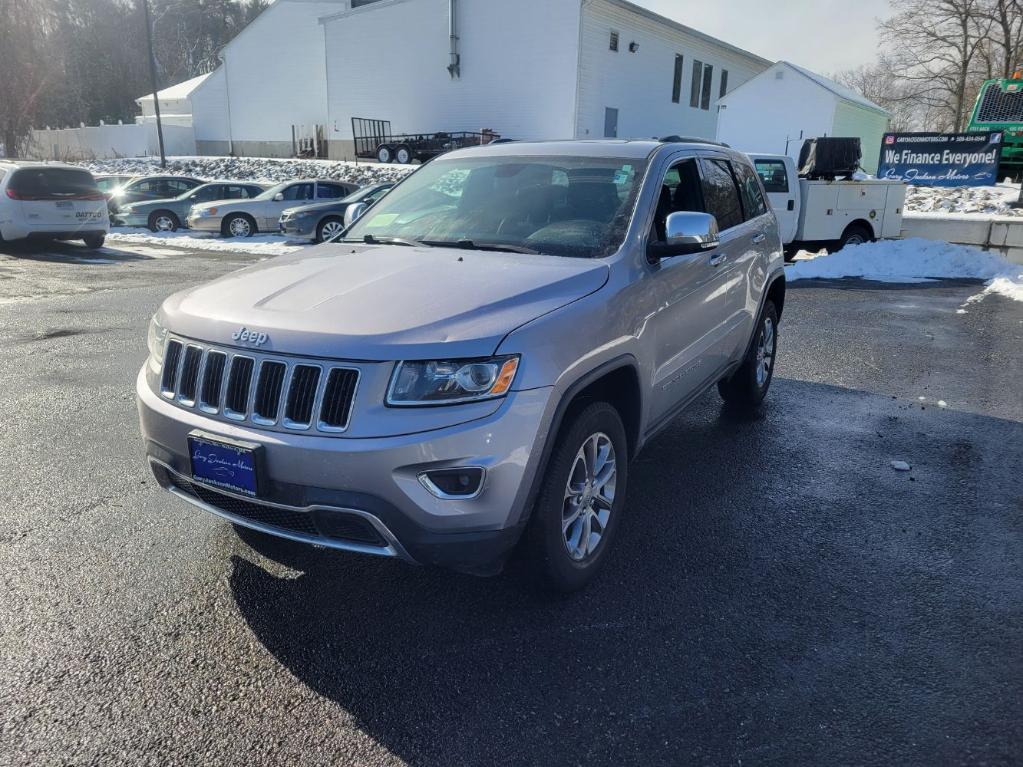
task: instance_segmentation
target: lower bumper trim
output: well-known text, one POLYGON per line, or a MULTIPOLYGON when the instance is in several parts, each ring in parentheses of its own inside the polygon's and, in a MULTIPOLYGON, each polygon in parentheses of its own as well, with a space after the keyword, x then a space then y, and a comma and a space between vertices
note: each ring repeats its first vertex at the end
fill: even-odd
POLYGON ((150 457, 150 463, 156 476, 169 492, 196 507, 226 519, 233 523, 269 534, 301 542, 329 548, 379 556, 399 558, 414 564, 418 564, 380 519, 362 510, 321 506, 298 508, 247 497, 196 483, 171 469, 167 464, 150 457))

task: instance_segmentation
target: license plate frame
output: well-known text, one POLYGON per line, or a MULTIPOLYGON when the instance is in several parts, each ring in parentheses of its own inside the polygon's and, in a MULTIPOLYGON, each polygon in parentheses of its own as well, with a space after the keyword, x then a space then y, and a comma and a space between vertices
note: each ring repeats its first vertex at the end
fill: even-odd
POLYGON ((259 444, 230 438, 194 429, 187 437, 191 478, 195 482, 216 489, 223 490, 256 499, 262 495, 263 459, 263 447, 259 444))

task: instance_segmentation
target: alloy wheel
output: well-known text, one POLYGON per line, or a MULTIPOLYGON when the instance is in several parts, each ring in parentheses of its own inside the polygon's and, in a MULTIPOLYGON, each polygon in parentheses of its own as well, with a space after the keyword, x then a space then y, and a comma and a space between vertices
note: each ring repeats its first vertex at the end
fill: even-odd
POLYGON ((239 237, 249 237, 251 233, 251 225, 246 219, 239 217, 232 220, 229 225, 229 230, 232 236, 239 237))
POLYGON ((763 387, 770 374, 776 350, 776 337, 773 319, 769 317, 765 317, 759 336, 757 350, 756 380, 759 387, 763 387))
POLYGON ((157 231, 174 231, 174 223, 167 215, 161 215, 156 218, 154 223, 157 231))
POLYGON ((570 556, 574 561, 583 561, 597 550, 607 529, 614 502, 617 474, 615 449, 609 437, 601 431, 588 437, 580 448, 573 463, 564 495, 562 518, 563 539, 570 556))
POLYGON ((321 231, 321 236, 323 241, 327 241, 340 234, 344 227, 340 222, 332 220, 323 224, 321 231))

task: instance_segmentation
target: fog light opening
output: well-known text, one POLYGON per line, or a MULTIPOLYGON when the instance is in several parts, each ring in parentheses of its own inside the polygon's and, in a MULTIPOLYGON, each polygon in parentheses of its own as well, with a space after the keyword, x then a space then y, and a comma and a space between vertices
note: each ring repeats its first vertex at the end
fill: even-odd
POLYGON ((459 468, 433 470, 420 473, 418 477, 421 484, 433 495, 442 499, 471 499, 479 495, 483 488, 485 477, 485 469, 481 467, 457 467, 459 468))

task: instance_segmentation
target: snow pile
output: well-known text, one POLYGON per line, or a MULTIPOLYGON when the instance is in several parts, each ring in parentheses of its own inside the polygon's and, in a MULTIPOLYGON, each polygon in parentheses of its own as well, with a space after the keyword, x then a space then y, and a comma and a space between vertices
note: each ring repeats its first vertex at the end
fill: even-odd
POLYGON ((1023 211, 1009 207, 1010 203, 1018 200, 1020 188, 1019 184, 1001 184, 994 186, 968 187, 944 187, 908 186, 905 207, 905 213, 970 214, 980 214, 1014 216, 1023 215, 1023 211))
POLYGON ((124 227, 111 230, 106 239, 109 245, 150 245, 167 246, 212 252, 233 253, 243 253, 266 256, 284 255, 303 249, 307 244, 294 241, 279 235, 258 235, 248 238, 222 238, 215 235, 189 231, 151 233, 150 230, 124 227))
POLYGON ((888 240, 847 247, 835 253, 797 262, 786 268, 786 278, 790 281, 803 279, 857 277, 873 281, 907 283, 929 281, 942 278, 979 279, 988 281, 987 289, 970 300, 978 300, 987 294, 994 292, 1023 302, 1023 265, 1013 264, 994 253, 971 247, 917 238, 903 240, 888 240))
POLYGON ((328 178, 357 184, 361 186, 382 182, 395 182, 403 178, 418 166, 316 160, 256 158, 252 157, 168 157, 167 169, 161 169, 158 158, 123 158, 79 163, 95 174, 146 175, 157 174, 184 175, 206 180, 240 180, 273 183, 305 178, 328 178))

